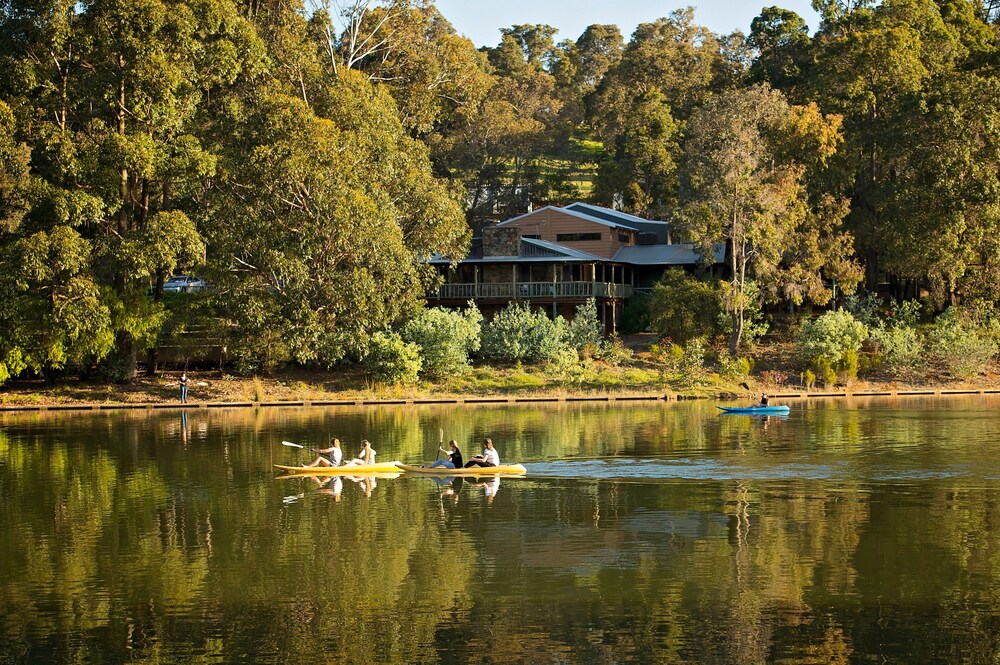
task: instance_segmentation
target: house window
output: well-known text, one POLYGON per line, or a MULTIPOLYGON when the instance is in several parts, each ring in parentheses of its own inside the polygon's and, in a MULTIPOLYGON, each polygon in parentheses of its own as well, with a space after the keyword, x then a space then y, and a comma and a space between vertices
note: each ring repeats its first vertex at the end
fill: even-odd
POLYGON ((599 241, 603 238, 601 233, 565 233, 563 234, 557 234, 557 242, 589 241, 599 241))
POLYGON ((618 236, 618 241, 625 244, 629 243, 630 238, 628 234, 624 233, 619 233, 618 236))
POLYGON ((522 238, 529 239, 534 239, 538 240, 541 239, 540 235, 538 234, 524 234, 523 233, 522 238))

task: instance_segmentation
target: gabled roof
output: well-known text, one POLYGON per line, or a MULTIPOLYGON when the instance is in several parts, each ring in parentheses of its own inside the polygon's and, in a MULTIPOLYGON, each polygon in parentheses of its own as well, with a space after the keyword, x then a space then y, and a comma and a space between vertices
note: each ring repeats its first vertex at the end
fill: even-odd
POLYGON ((669 225, 669 222, 654 220, 650 220, 619 211, 604 207, 580 202, 575 202, 565 206, 564 210, 571 210, 591 216, 626 225, 648 224, 655 225, 669 225))
POLYGON ((650 233, 656 233, 658 243, 666 243, 668 230, 671 225, 670 222, 645 219, 619 211, 580 202, 575 202, 566 206, 564 210, 570 210, 584 214, 592 218, 615 222, 639 232, 650 233))
POLYGON ((497 226, 503 226, 526 218, 545 210, 553 210, 565 214, 590 222, 600 224, 604 226, 616 229, 623 228, 627 230, 635 231, 639 230, 635 227, 636 226, 610 220, 599 218, 581 211, 571 210, 568 208, 561 208, 554 206, 546 206, 513 218, 498 223, 497 226))
MULTIPOLYGON (((483 257, 478 238, 474 239, 473 252, 467 257, 461 260, 460 263, 504 263, 527 262, 572 262, 576 261, 589 262, 607 262, 606 258, 595 255, 562 245, 537 239, 521 237, 518 256, 497 256, 483 257)), ((451 263, 448 258, 436 254, 428 261, 432 263, 451 263)))
MULTIPOLYGON (((620 248, 611 261, 636 265, 694 265, 701 262, 701 256, 696 250, 694 245, 690 243, 678 243, 680 244, 663 245, 629 246, 620 248)), ((725 244, 713 245, 713 255, 714 263, 723 263, 725 259, 725 244)))
POLYGON ((535 246, 541 249, 550 251, 562 255, 567 258, 589 261, 606 261, 607 259, 582 251, 567 246, 532 238, 527 238, 521 237, 522 243, 527 243, 535 246))

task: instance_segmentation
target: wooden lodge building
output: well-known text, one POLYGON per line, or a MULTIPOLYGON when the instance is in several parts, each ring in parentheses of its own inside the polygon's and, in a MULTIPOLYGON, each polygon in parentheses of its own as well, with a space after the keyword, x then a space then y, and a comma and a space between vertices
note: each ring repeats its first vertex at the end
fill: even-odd
MULTIPOLYGON (((578 305, 593 297, 606 330, 615 333, 620 322, 624 302, 636 292, 650 289, 668 267, 681 267, 694 271, 703 261, 690 243, 671 243, 670 222, 647 220, 614 210, 577 202, 562 208, 547 206, 485 229, 481 237, 473 238, 470 255, 453 266, 447 258, 436 257, 431 261, 445 278, 445 283, 427 298, 431 304, 460 308, 473 300, 487 318, 514 300, 525 300, 556 315, 572 318, 578 305)), ((724 245, 715 247, 711 270, 724 262, 724 245)))

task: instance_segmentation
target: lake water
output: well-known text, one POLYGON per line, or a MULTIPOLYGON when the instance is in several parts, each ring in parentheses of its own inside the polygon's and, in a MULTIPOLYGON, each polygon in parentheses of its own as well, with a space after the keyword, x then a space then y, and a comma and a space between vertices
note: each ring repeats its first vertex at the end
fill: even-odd
POLYGON ((471 662, 608 663, 996 663, 1000 657, 1000 398, 909 398, 793 403, 790 417, 765 419, 719 415, 711 403, 567 404, 539 407, 460 406, 143 412, 0 414, 0 663, 56 662, 257 663, 471 662), (365 482, 277 478, 271 464, 295 464, 313 457, 281 445, 282 439, 319 447, 336 434, 352 454, 363 436, 372 440, 380 460, 431 461, 441 436, 458 439, 467 457, 488 434, 505 460, 525 462, 529 476, 487 484, 403 477, 365 482))

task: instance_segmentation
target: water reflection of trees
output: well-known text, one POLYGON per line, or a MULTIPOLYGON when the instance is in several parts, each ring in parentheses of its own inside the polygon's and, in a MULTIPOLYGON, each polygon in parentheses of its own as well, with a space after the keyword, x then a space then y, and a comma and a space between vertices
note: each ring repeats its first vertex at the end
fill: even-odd
MULTIPOLYGON (((880 465, 907 457, 916 467, 963 460, 970 452, 960 444, 995 432, 992 418, 965 419, 956 442, 954 420, 903 413, 816 409, 806 431, 792 420, 768 425, 747 419, 720 419, 705 405, 666 408, 563 405, 548 409, 425 408, 329 411, 191 411, 186 449, 179 415, 134 413, 66 418, 43 414, 0 420, 0 511, 0 616, 4 629, 0 660, 188 660, 186 653, 209 659, 373 661, 479 660, 488 653, 504 660, 651 660, 657 662, 846 662, 862 655, 911 662, 953 660, 997 653, 1000 541, 996 483, 951 479, 873 482, 880 465), (469 447, 489 433, 507 458, 533 460, 585 456, 736 455, 768 460, 809 452, 852 460, 862 477, 834 483, 819 480, 662 482, 657 484, 530 480, 505 482, 494 506, 487 507, 480 491, 466 485, 456 503, 442 503, 438 486, 421 480, 380 481, 370 500, 348 482, 340 504, 311 493, 310 481, 272 481, 270 464, 289 459, 281 438, 318 444, 334 433, 353 443, 365 435, 377 443, 382 458, 431 459, 442 429, 469 447), (282 503, 286 493, 305 492, 300 505, 282 503)), ((995 453, 976 448, 976 456, 996 463, 995 453)))

